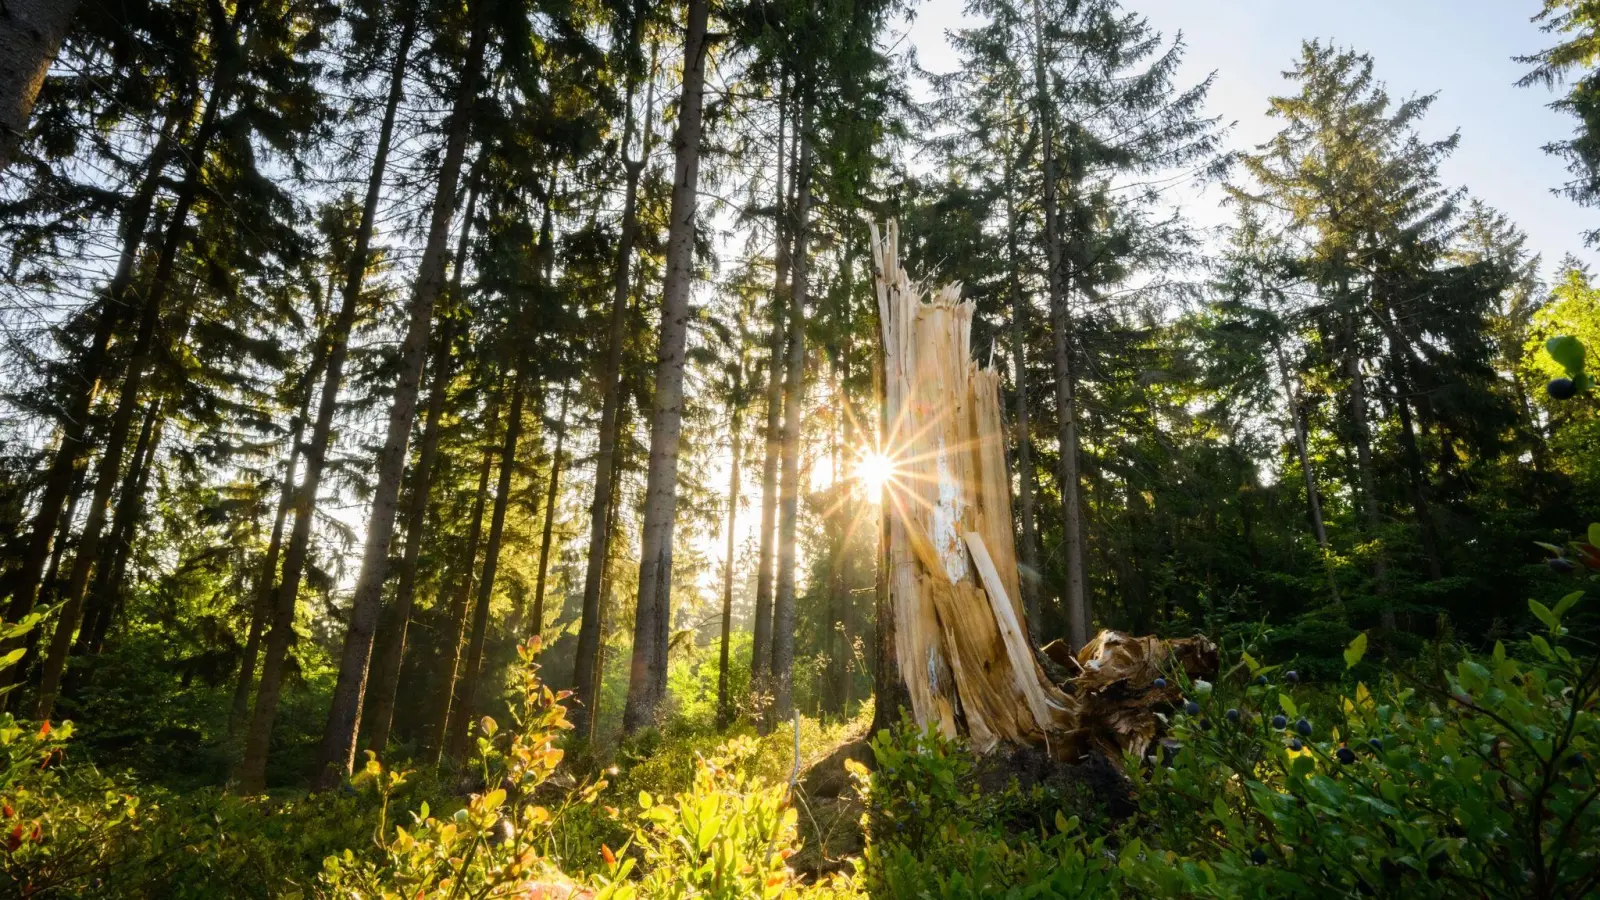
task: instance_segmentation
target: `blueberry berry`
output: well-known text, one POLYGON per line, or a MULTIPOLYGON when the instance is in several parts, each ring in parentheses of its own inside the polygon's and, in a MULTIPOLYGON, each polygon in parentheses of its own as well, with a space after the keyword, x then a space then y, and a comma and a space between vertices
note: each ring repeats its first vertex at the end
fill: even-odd
POLYGON ((1268 859, 1266 852, 1261 848, 1258 847, 1251 852, 1251 859, 1254 864, 1259 865, 1265 865, 1268 859))
POLYGON ((1550 397, 1557 400, 1565 400, 1570 399, 1577 394, 1577 385, 1571 378, 1556 378, 1549 382, 1547 390, 1550 397))
POLYGON ((1269 683, 1267 676, 1263 674, 1264 675, 1258 675, 1254 680, 1254 684, 1258 686, 1263 686, 1269 683))
POLYGON ((1297 738, 1292 738, 1289 744, 1290 749, 1296 752, 1302 751, 1304 745, 1301 740, 1297 738))
POLYGON ((1199 704, 1191 700, 1185 703, 1184 709, 1187 714, 1192 716, 1200 714, 1201 709, 1199 704))
POLYGON ((1287 682, 1293 684, 1298 683, 1299 679, 1298 671, 1294 670, 1287 671, 1284 677, 1287 682))
POLYGON ((1241 715, 1239 710, 1235 708, 1229 708, 1225 713, 1226 720, 1231 723, 1237 723, 1241 720, 1241 715))
POLYGON ((1157 677, 1152 683, 1152 687, 1159 689, 1164 689, 1169 685, 1165 678, 1157 677))
POLYGON ((1271 724, 1274 729, 1282 729, 1287 727, 1287 720, 1285 716, 1281 714, 1277 714, 1271 721, 1271 724))
POLYGON ((1383 742, 1378 738, 1373 738, 1368 741, 1369 746, 1376 752, 1383 752, 1384 748, 1383 742))
POLYGON ((1549 568, 1556 573, 1565 575, 1570 574, 1575 570, 1574 564, 1570 561, 1561 557, 1555 557, 1548 560, 1546 563, 1549 568))
POLYGON ((1338 761, 1342 764, 1353 764, 1356 760, 1356 755, 1349 747, 1339 747, 1335 754, 1338 761))
POLYGON ((1311 723, 1307 720, 1303 718, 1296 721, 1296 730, 1303 736, 1310 737, 1313 731, 1311 723))

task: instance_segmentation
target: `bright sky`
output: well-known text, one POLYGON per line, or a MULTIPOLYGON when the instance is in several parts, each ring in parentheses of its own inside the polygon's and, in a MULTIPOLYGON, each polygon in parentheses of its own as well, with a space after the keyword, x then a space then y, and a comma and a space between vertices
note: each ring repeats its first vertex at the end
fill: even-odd
MULTIPOLYGON (((1541 88, 1520 89, 1514 85, 1527 69, 1512 58, 1538 51, 1554 41, 1529 20, 1541 4, 1533 0, 1155 0, 1124 0, 1125 7, 1143 15, 1168 37, 1181 32, 1187 45, 1185 84, 1216 72, 1209 108, 1235 126, 1229 143, 1236 148, 1249 148, 1276 133, 1277 123, 1266 115, 1268 96, 1284 92, 1282 74, 1297 56, 1302 39, 1321 38, 1371 54, 1393 97, 1436 92, 1440 95, 1424 125, 1424 135, 1438 138, 1460 129, 1461 147, 1442 169, 1446 183, 1468 186, 1472 193, 1507 214, 1529 233, 1531 249, 1544 254, 1547 272, 1569 251, 1590 262, 1600 257, 1583 249, 1581 232, 1600 226, 1600 210, 1586 210, 1549 191, 1567 178, 1561 161, 1542 152, 1543 144, 1571 134, 1572 120, 1545 107, 1553 96, 1541 88)), ((957 62, 944 37, 946 30, 963 27, 965 0, 924 0, 909 33, 924 68, 948 72, 957 62)), ((1225 219, 1207 200, 1188 212, 1200 223, 1215 224, 1225 219)))

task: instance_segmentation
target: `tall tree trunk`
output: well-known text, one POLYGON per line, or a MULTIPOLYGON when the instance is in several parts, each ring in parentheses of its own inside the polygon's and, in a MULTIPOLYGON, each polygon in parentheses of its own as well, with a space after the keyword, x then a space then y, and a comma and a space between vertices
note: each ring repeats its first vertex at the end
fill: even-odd
POLYGON ((1038 0, 1034 0, 1036 104, 1042 145, 1047 268, 1059 423, 1060 489, 1063 504, 1064 548, 1067 564, 1067 584, 1064 597, 1068 621, 1069 643, 1073 652, 1088 642, 1090 626, 1086 600, 1082 529, 1082 519, 1074 373, 1071 340, 1071 320, 1063 283, 1064 258, 1058 205, 1053 122, 1044 57, 1042 12, 1038 0))
POLYGON ((1274 345, 1274 351, 1280 375, 1293 421, 1296 449, 1307 491, 1309 514, 1322 557, 1331 597, 1336 606, 1342 606, 1342 600, 1338 586, 1313 465, 1308 448, 1308 431, 1302 398, 1296 383, 1292 380, 1281 347, 1274 345))
POLYGON ((411 617, 414 611, 420 553, 426 534, 426 515, 437 463, 444 410, 454 372, 453 344, 465 326, 466 306, 462 291, 463 275, 479 187, 475 172, 464 209, 463 223, 454 259, 449 296, 452 309, 445 317, 445 332, 435 344, 431 366, 433 379, 406 518, 406 540, 388 633, 374 659, 374 674, 368 693, 373 705, 365 717, 369 722, 368 749, 381 756, 386 748, 392 725, 411 617))
POLYGON ((774 583, 775 541, 778 500, 778 473, 781 454, 782 392, 787 328, 784 311, 788 302, 790 265, 787 213, 789 199, 784 184, 786 171, 791 163, 786 149, 785 128, 788 118, 786 89, 781 89, 779 95, 776 181, 774 203, 774 280, 766 391, 765 451, 762 468, 762 502, 759 527, 757 584, 754 605, 751 671, 751 692, 764 698, 769 689, 768 676, 771 670, 772 600, 774 583))
POLYGON ((533 634, 542 634, 545 616, 544 603, 549 561, 560 481, 570 396, 570 390, 563 387, 556 443, 552 459, 546 499, 533 607, 531 620, 533 634))
POLYGON ((304 432, 309 420, 312 392, 318 380, 322 378, 329 354, 329 333, 320 329, 312 349, 312 358, 297 392, 299 399, 298 410, 291 424, 288 456, 269 541, 255 588, 250 621, 231 704, 228 731, 230 738, 235 738, 250 716, 250 701, 263 636, 272 613, 277 584, 279 562, 282 554, 284 533, 289 511, 293 508, 298 467, 302 452, 304 432))
POLYGON ((220 108, 230 100, 242 61, 238 38, 240 27, 252 9, 242 3, 232 19, 217 22, 218 58, 211 98, 188 153, 188 172, 176 198, 158 259, 139 312, 137 329, 96 474, 90 506, 63 597, 61 610, 44 665, 34 716, 38 719, 49 719, 60 685, 73 638, 80 621, 91 571, 97 559, 111 494, 116 486, 145 375, 154 355, 154 341, 162 310, 172 285, 177 257, 190 238, 187 219, 201 189, 205 159, 212 140, 220 128, 220 108))
POLYGON ((1012 360, 1016 398, 1016 455, 1018 474, 1018 508, 1021 531, 1021 590, 1030 638, 1036 646, 1041 644, 1041 614, 1038 585, 1039 565, 1034 507, 1034 467, 1031 444, 1031 412, 1028 394, 1026 347, 1028 311, 1021 283, 1021 259, 1018 244, 1018 224, 1013 182, 1015 175, 1008 158, 1006 199, 1008 264, 1008 277, 1012 311, 1012 360))
POLYGON ((153 460, 159 446, 166 420, 164 416, 155 421, 155 431, 148 441, 143 460, 139 464, 139 477, 133 488, 134 505, 118 544, 122 548, 115 558, 110 579, 112 598, 103 615, 96 623, 88 646, 88 652, 96 654, 101 652, 111 625, 120 615, 126 604, 129 587, 126 579, 134 536, 144 509, 144 499, 147 495, 149 480, 154 467, 153 460))
POLYGON ((684 74, 675 141, 675 163, 658 359, 656 370, 650 453, 642 531, 638 602, 628 698, 624 713, 624 730, 631 733, 652 724, 665 691, 672 567, 672 545, 676 513, 678 456, 681 427, 684 368, 693 257, 707 42, 708 0, 688 0, 683 68, 684 74))
MULTIPOLYGON (((383 181, 391 149, 396 111, 403 96, 406 63, 417 26, 415 14, 405 24, 390 75, 385 107, 361 215, 342 291, 341 306, 330 331, 328 357, 312 437, 304 451, 305 473, 294 502, 294 527, 285 553, 282 574, 273 606, 259 685, 242 758, 234 777, 243 791, 253 793, 263 790, 271 735, 278 707, 300 585, 309 550, 317 497, 328 450, 349 341, 358 310, 383 181)), ((452 130, 464 129, 456 119, 452 130)))
POLYGON ((466 633, 468 605, 471 599, 473 582, 489 486, 489 480, 497 449, 495 443, 499 418, 499 394, 498 390, 487 406, 485 417, 485 438, 474 502, 469 517, 469 529, 454 593, 451 599, 449 622, 445 630, 449 648, 443 657, 442 674, 434 724, 435 732, 429 744, 434 753, 433 762, 437 766, 443 759, 449 736, 448 728, 456 707, 456 693, 461 671, 461 652, 466 633))
POLYGON ((489 614, 492 598, 522 423, 524 395, 523 375, 519 367, 512 372, 511 402, 504 441, 500 455, 498 482, 481 577, 478 582, 476 603, 473 612, 472 629, 459 691, 447 727, 447 755, 458 765, 464 760, 471 735, 471 718, 482 705, 478 695, 489 614))
MULTIPOLYGON (((15 621, 30 611, 39 599, 45 567, 58 561, 60 542, 52 543, 69 490, 82 478, 91 409, 109 365, 109 344, 128 307, 136 265, 146 234, 163 174, 175 155, 183 112, 193 113, 192 104, 175 103, 146 163, 144 177, 123 212, 119 228, 122 244, 117 266, 109 286, 88 313, 95 318, 92 336, 77 367, 79 382, 71 392, 68 406, 61 420, 62 433, 44 483, 21 568, 15 578, 16 590, 5 613, 7 621, 15 621)), ((219 99, 214 93, 210 101, 215 104, 219 99)), ((71 514, 64 519, 70 526, 71 514)))
POLYGON ((804 398, 805 312, 809 288, 808 239, 812 145, 807 114, 803 111, 796 130, 801 152, 796 177, 797 194, 794 215, 793 282, 788 310, 787 360, 784 387, 784 413, 779 496, 776 588, 773 607, 773 643, 772 648, 773 716, 763 718, 765 727, 788 720, 793 714, 793 672, 796 613, 796 554, 800 485, 800 444, 804 398))
POLYGON ((728 728, 734 718, 729 684, 730 646, 731 639, 733 588, 736 565, 736 529, 740 491, 743 411, 743 345, 739 349, 740 357, 735 363, 730 401, 730 464, 725 565, 722 589, 721 631, 717 700, 717 726, 719 730, 728 728))
MULTIPOLYGON (((651 149, 654 90, 654 52, 652 61, 638 158, 624 158, 625 189, 621 225, 614 268, 605 361, 600 380, 601 416, 598 428, 594 489, 590 506, 590 540, 587 554, 584 588, 572 683, 575 690, 569 718, 577 732, 592 737, 594 725, 590 715, 598 699, 598 658, 602 641, 602 589, 612 541, 613 503, 618 466, 617 453, 620 408, 622 403, 621 380, 630 289, 632 285, 632 256, 639 229, 637 212, 639 182, 651 149)), ((633 97, 637 85, 629 85, 623 152, 633 138, 633 97)))
MULTIPOLYGON (((593 667, 587 674, 591 684, 595 686, 595 704, 588 710, 589 714, 583 721, 582 737, 592 745, 596 739, 601 708, 599 702, 603 685, 606 645, 605 641, 606 629, 609 625, 608 612, 613 609, 615 576, 619 543, 613 542, 610 549, 610 558, 606 561, 604 578, 602 582, 600 629, 601 638, 594 656, 593 667)), ((627 469, 628 459, 624 456, 619 456, 616 463, 617 478, 614 482, 607 527, 611 533, 615 534, 621 502, 622 479, 627 469)), ((629 409, 624 407, 622 429, 625 434, 630 426, 628 419, 629 409)))
POLYGON ((22 138, 26 133, 37 94, 70 26, 80 0, 7 0, 0 4, 0 172, 4 172, 18 156, 22 138))
POLYGON ((94 652, 97 635, 104 635, 119 586, 114 574, 125 567, 125 556, 132 544, 134 521, 142 504, 141 485, 147 482, 145 469, 150 463, 154 453, 153 439, 161 419, 163 402, 158 400, 149 405, 143 418, 130 463, 119 487, 116 507, 111 522, 111 540, 102 551, 101 559, 96 562, 92 584, 86 597, 84 623, 70 652, 76 656, 94 652))
MULTIPOLYGON (((891 508, 889 486, 881 486, 878 504, 879 522, 874 593, 874 636, 871 660, 874 691, 874 715, 871 729, 873 733, 899 727, 903 711, 910 708, 909 690, 902 677, 898 661, 897 633, 892 598, 889 591, 891 508)), ((890 423, 887 414, 884 347, 881 341, 874 341, 875 349, 872 370, 874 404, 877 411, 877 427, 880 443, 889 432, 890 423)), ((869 253, 874 279, 879 280, 883 276, 874 254, 869 253)), ((881 313, 874 323, 875 333, 884 334, 881 313)))
POLYGON ((401 363, 384 444, 377 459, 377 474, 361 570, 357 580, 336 684, 318 765, 318 787, 334 787, 353 765, 376 624, 381 607, 382 587, 386 579, 396 511, 436 302, 445 285, 446 249, 474 105, 479 90, 487 35, 487 13, 481 4, 474 4, 472 34, 454 107, 434 199, 429 231, 410 308, 408 328, 399 352, 401 363))

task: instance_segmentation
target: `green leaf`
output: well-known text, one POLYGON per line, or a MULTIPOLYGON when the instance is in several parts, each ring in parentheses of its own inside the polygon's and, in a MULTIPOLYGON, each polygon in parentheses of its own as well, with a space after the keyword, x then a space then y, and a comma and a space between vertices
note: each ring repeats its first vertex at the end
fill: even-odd
POLYGON ((1279 694, 1279 700, 1280 705, 1288 716, 1293 717, 1298 716, 1298 710, 1293 700, 1286 694, 1279 694))
POLYGON ((1561 555, 1563 552, 1563 548, 1557 545, 1544 542, 1535 541, 1535 545, 1557 555, 1561 555))
POLYGON ((1553 631, 1558 628, 1558 620, 1554 613, 1547 607, 1535 599, 1529 599, 1529 609, 1540 621, 1553 631))
POLYGON ((1569 335, 1551 337, 1546 343, 1547 352, 1552 359, 1564 368, 1569 376, 1575 379, 1583 376, 1585 351, 1583 344, 1576 338, 1569 335))
POLYGON ((1359 663, 1366 653, 1368 640, 1364 632, 1357 635, 1344 650, 1343 655, 1348 670, 1359 663))
POLYGON ((1530 635, 1530 642, 1539 653, 1546 658, 1553 658, 1552 648, 1544 638, 1538 635, 1530 635))
POLYGON ((1588 542, 1593 546, 1600 548, 1600 523, 1591 523, 1588 528, 1587 533, 1588 542))
POLYGON ((1583 596, 1583 591, 1577 591, 1564 596, 1557 604, 1554 610, 1554 615, 1558 620, 1578 602, 1583 596))

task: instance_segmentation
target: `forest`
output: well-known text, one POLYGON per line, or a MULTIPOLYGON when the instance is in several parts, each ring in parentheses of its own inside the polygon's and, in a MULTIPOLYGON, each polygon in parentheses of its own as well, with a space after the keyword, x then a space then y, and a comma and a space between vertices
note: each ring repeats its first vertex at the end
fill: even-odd
MULTIPOLYGON (((1549 259, 1512 216, 1446 176, 1465 139, 1428 94, 1390 89, 1391 60, 1311 34, 1253 99, 1275 133, 1242 141, 1180 35, 1135 0, 967 0, 946 70, 925 67, 908 35, 918 0, 0 0, 0 896, 40 898, 671 898, 1600 897, 1600 329, 1600 277, 1578 256, 1549 259)), ((1569 135, 1542 148, 1567 176, 1543 187, 1579 209, 1600 208, 1600 5, 1590 0, 1503 0, 1519 4, 1546 49, 1516 58, 1521 103, 1555 109, 1569 135)))

